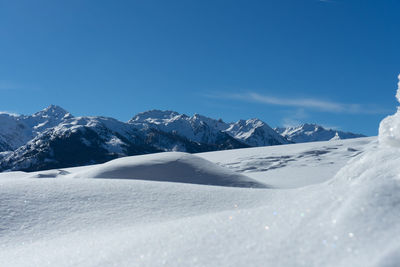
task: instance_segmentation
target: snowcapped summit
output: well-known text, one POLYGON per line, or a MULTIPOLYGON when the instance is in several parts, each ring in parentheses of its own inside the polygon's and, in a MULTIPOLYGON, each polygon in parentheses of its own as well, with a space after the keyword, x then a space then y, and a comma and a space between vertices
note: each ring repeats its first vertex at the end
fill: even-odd
POLYGON ((59 106, 55 105, 50 105, 44 109, 32 115, 32 117, 42 117, 46 118, 49 117, 58 118, 62 118, 68 114, 71 114, 59 106))
POLYGON ((270 127, 269 125, 262 121, 254 118, 255 119, 244 120, 240 120, 236 123, 232 123, 225 131, 227 133, 250 146, 265 146, 272 145, 287 144, 288 142, 285 138, 281 136, 270 127))
POLYGON ((150 123, 159 124, 166 123, 172 120, 176 117, 181 115, 180 114, 174 111, 168 111, 156 110, 157 109, 139 113, 132 118, 128 123, 150 123))
POLYGON ((308 142, 321 141, 335 140, 346 139, 352 138, 365 137, 364 135, 347 132, 339 131, 331 129, 326 129, 320 125, 314 124, 303 124, 298 126, 293 127, 281 128, 275 128, 275 132, 276 131, 291 142, 298 143, 308 142))
POLYGON ((74 117, 71 114, 62 108, 55 105, 51 105, 46 108, 36 113, 31 116, 25 116, 25 119, 29 126, 33 128, 36 134, 41 132, 49 128, 53 127, 57 125, 63 121, 74 117))
POLYGON ((47 129, 56 126, 64 120, 72 117, 72 115, 60 107, 51 104, 50 106, 32 115, 1 114, 0 119, 0 151, 14 150, 23 145, 36 136, 47 129))
POLYGON ((267 125, 266 123, 256 118, 252 118, 252 119, 245 120, 241 120, 231 125, 241 125, 239 126, 249 128, 254 128, 261 127, 267 125))

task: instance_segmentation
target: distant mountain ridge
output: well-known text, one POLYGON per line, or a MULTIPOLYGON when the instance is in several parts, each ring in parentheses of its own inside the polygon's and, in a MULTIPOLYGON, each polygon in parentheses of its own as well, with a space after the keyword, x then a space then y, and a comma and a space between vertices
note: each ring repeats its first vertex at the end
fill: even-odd
POLYGON ((293 127, 281 128, 275 128, 274 130, 280 134, 288 140, 295 143, 299 143, 320 141, 324 141, 346 139, 364 137, 366 135, 358 134, 330 129, 326 129, 320 125, 314 124, 303 124, 298 126, 293 127))
POLYGON ((249 146, 261 146, 285 144, 289 143, 287 140, 278 134, 267 124, 258 119, 240 120, 234 123, 226 123, 221 120, 215 120, 195 113, 192 117, 172 111, 151 110, 146 112, 140 113, 127 122, 139 128, 142 127, 154 128, 164 132, 174 133, 200 143, 216 143, 217 139, 223 135, 228 135, 232 138, 249 146))
MULTIPOLYGON (((125 156, 145 154, 166 151, 182 151, 192 153, 250 147, 289 144, 301 139, 299 130, 296 138, 289 134, 295 130, 284 129, 280 135, 279 129, 275 130, 259 119, 240 120, 234 123, 227 123, 197 114, 190 116, 172 111, 151 110, 137 114, 127 122, 122 122, 112 118, 102 117, 75 117, 59 106, 52 105, 32 115, 24 115, 0 114, 0 171, 13 170, 31 171, 78 166, 105 162, 112 159, 125 156)), ((351 135, 344 135, 340 133, 337 138, 350 138, 351 135)), ((316 136, 315 138, 324 138, 330 134, 316 136)))

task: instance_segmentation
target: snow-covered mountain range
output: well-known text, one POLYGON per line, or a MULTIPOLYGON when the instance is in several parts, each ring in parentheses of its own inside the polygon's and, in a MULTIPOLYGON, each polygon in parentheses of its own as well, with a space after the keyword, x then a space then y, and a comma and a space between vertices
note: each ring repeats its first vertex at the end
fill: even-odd
POLYGON ((330 129, 326 129, 320 125, 312 124, 303 124, 298 126, 292 127, 283 128, 279 127, 273 129, 280 134, 288 140, 294 143, 299 143, 321 141, 337 140, 354 138, 365 137, 365 135, 346 132, 330 129))
POLYGON ((122 122, 112 118, 102 117, 75 117, 59 106, 51 105, 45 109, 32 115, 27 116, 2 113, 0 117, 0 171, 13 170, 35 171, 54 168, 69 167, 105 162, 118 157, 168 151, 180 151, 192 153, 240 148, 276 145, 298 142, 321 141, 333 139, 343 139, 363 136, 325 129, 313 124, 314 132, 304 125, 297 128, 273 129, 266 123, 258 119, 240 120, 233 123, 228 123, 210 118, 197 114, 190 116, 172 111, 153 110, 137 114, 127 122, 122 122))

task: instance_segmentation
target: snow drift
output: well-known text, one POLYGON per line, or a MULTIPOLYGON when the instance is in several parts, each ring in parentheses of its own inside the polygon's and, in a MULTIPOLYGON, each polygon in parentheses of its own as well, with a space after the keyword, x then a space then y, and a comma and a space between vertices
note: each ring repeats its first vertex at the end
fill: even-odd
MULTIPOLYGON (((379 129, 378 143, 359 157, 355 158, 339 171, 331 182, 337 192, 343 192, 341 196, 342 200, 340 207, 332 214, 341 222, 340 226, 344 229, 353 229, 357 231, 358 247, 362 247, 363 251, 369 251, 366 257, 371 259, 363 264, 370 266, 400 266, 400 243, 397 237, 400 236, 400 226, 398 222, 400 215, 400 120, 400 106, 394 115, 386 117, 381 123, 379 129)), ((400 74, 396 98, 400 103, 400 74)), ((352 232, 348 232, 351 239, 356 235, 352 232)), ((361 248, 357 248, 357 253, 361 248)))
POLYGON ((107 178, 130 179, 176 182, 198 184, 239 187, 265 188, 265 185, 250 178, 219 166, 202 158, 187 153, 179 152, 167 152, 148 155, 128 157, 113 160, 104 164, 98 165, 78 173, 73 177, 107 178))

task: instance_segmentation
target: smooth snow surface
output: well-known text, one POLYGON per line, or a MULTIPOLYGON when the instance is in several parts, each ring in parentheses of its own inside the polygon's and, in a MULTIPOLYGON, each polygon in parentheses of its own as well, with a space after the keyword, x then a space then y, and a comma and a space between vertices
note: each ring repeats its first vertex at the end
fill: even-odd
POLYGON ((344 166, 349 159, 362 153, 376 142, 376 137, 370 137, 368 138, 361 138, 335 141, 295 144, 278 146, 262 147, 202 153, 197 155, 228 168, 276 188, 294 188, 323 182, 332 178, 340 168, 344 166))
POLYGON ((381 122, 378 142, 376 138, 366 138, 260 148, 255 148, 190 155, 183 153, 166 153, 120 159, 99 165, 31 173, 15 172, 0 174, 0 266, 349 266, 400 267, 400 152, 397 133, 392 130, 400 127, 399 112, 381 122), (269 184, 271 188, 256 189, 245 186, 257 180, 261 184, 269 184), (204 185, 212 181, 218 181, 218 186, 204 185))
POLYGON ((74 177, 84 178, 88 177, 97 178, 132 179, 176 182, 198 184, 226 186, 243 187, 266 188, 267 186, 250 178, 225 168, 223 168, 204 159, 187 153, 177 152, 162 153, 116 159, 107 163, 88 168, 75 174, 74 177))
MULTIPOLYGON (((395 194, 398 189, 394 181, 370 179, 360 184, 348 178, 351 168, 332 180, 333 173, 352 157, 356 160, 359 154, 366 155, 366 150, 378 150, 374 137, 352 140, 245 149, 193 155, 182 153, 167 153, 118 159, 102 165, 30 173, 14 172, 0 174, 0 237, 2 248, 0 252, 0 266, 245 266, 381 266, 385 263, 397 263, 397 240, 393 237, 400 234, 396 221, 399 215, 398 200, 395 194), (174 166, 196 172, 196 166, 202 166, 200 172, 213 173, 214 177, 236 171, 266 184, 272 184, 275 189, 256 189, 241 187, 213 186, 194 184, 199 177, 189 175, 187 183, 181 183, 169 178, 164 182, 136 180, 132 175, 139 173, 137 168, 149 170, 151 178, 169 176, 164 166, 183 159, 184 163, 174 166), (231 168, 231 171, 218 167, 212 162, 231 168), (294 189, 278 189, 283 187, 298 187, 294 189), (245 170, 245 166, 259 168, 253 169, 245 170), (97 177, 113 179, 92 179, 97 177)), ((381 170, 385 170, 390 158, 381 158, 381 170)), ((356 172, 361 172, 372 164, 368 164, 356 172)), ((235 176, 228 176, 231 183, 235 176)))

